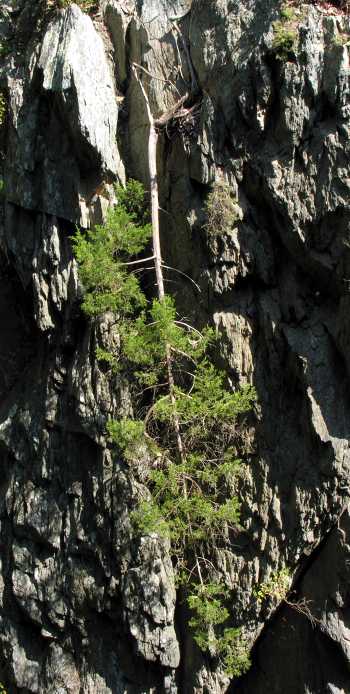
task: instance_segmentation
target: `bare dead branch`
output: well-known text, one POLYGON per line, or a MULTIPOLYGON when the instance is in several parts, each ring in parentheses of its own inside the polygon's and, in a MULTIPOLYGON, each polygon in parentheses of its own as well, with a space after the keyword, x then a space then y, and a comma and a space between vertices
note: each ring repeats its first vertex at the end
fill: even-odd
POLYGON ((133 64, 137 69, 142 71, 143 72, 152 79, 161 82, 168 84, 170 84, 179 94, 179 92, 175 84, 172 80, 166 78, 162 78, 149 72, 147 69, 135 62, 133 64))
POLYGON ((284 603, 292 609, 296 611, 300 614, 304 616, 309 620, 313 627, 317 625, 321 624, 320 620, 315 617, 312 613, 309 606, 310 602, 303 598, 298 601, 291 601, 284 597, 284 603))
POLYGON ((197 289, 199 292, 200 294, 201 292, 201 290, 198 284, 189 276, 184 272, 170 266, 166 265, 163 263, 162 262, 162 266, 166 269, 176 272, 181 275, 186 277, 197 289))
POLYGON ((189 92, 186 92, 168 111, 162 114, 159 118, 154 121, 154 126, 159 129, 163 128, 174 116, 187 100, 189 97, 189 92))
POLYGON ((133 261, 122 263, 120 264, 126 266, 131 266, 145 262, 147 262, 154 259, 154 255, 149 257, 133 261))

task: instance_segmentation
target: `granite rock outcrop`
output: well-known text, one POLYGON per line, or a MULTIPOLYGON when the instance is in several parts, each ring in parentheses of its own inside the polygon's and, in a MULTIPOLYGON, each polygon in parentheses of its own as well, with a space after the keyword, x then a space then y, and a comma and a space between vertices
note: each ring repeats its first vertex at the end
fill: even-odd
POLYGON ((285 62, 276 58, 273 24, 281 18, 278 0, 101 0, 90 18, 74 3, 64 9, 24 0, 8 0, 0 10, 0 88, 7 97, 7 115, 0 134, 2 177, 5 183, 0 221, 0 465, 0 676, 11 692, 109 694, 147 692, 277 694, 346 694, 350 688, 348 632, 350 417, 349 380, 350 235, 349 18, 336 5, 305 3, 295 8, 296 47, 285 62), (190 276, 199 288, 179 274, 174 287, 180 309, 193 323, 217 325, 221 338, 217 359, 233 384, 254 383, 259 399, 241 434, 240 451, 246 462, 239 490, 243 531, 214 557, 220 572, 232 592, 232 617, 252 648, 252 669, 238 681, 230 681, 214 660, 199 653, 187 629, 182 602, 177 600, 168 544, 156 536, 134 539, 130 518, 139 483, 132 467, 117 458, 104 434, 107 419, 133 410, 128 385, 117 375, 111 376, 96 360, 95 349, 118 339, 113 315, 89 323, 80 310, 81 291, 70 239, 76 224, 86 227, 100 220, 114 199, 113 184, 130 176, 148 183, 147 118, 141 90, 131 66, 140 64, 154 114, 160 116, 195 82, 192 98, 160 137, 159 158, 164 249, 168 265, 190 276), (221 237, 210 235, 205 225, 205 200, 217 182, 225 180, 236 199, 237 213, 221 237), (257 602, 255 588, 286 565, 290 570, 295 600, 307 604, 314 621, 285 604, 257 602))

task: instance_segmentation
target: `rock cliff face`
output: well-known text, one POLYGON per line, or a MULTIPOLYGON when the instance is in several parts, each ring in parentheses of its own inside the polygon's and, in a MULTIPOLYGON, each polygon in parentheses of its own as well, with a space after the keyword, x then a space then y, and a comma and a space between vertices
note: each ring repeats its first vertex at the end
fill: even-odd
POLYGON ((35 0, 6 0, 0 11, 0 86, 9 103, 1 130, 2 174, 5 184, 0 221, 0 533, 0 678, 12 693, 107 694, 152 692, 274 694, 344 694, 350 690, 349 614, 350 546, 349 491, 350 455, 349 336, 350 282, 350 183, 349 20, 337 7, 306 4, 296 10, 297 45, 285 63, 273 51, 274 23, 281 16, 278 0, 102 0, 91 18, 76 5, 58 10, 35 0), (216 662, 198 652, 185 626, 181 603, 177 605, 169 547, 155 536, 134 541, 129 518, 138 487, 131 470, 110 451, 104 435, 105 420, 131 408, 127 385, 99 368, 94 348, 117 339, 112 315, 89 324, 80 311, 80 288, 69 239, 77 223, 85 227, 100 220, 113 198, 113 183, 131 175, 147 183, 147 118, 141 92, 130 66, 135 61, 154 77, 143 75, 156 116, 169 109, 191 80, 189 53, 199 88, 195 102, 161 137, 159 153, 164 243, 168 263, 194 278, 202 293, 184 278, 176 284, 177 299, 191 321, 215 323, 222 335, 219 359, 234 383, 254 382, 259 400, 244 436, 245 472, 240 491, 244 532, 215 559, 233 592, 232 615, 253 647, 251 671, 239 681, 229 681, 216 662), (204 231, 206 196, 216 181, 228 180, 237 198, 237 221, 218 239, 204 231), (286 605, 259 605, 253 589, 286 564, 290 568, 297 599, 307 601, 315 623, 286 605))

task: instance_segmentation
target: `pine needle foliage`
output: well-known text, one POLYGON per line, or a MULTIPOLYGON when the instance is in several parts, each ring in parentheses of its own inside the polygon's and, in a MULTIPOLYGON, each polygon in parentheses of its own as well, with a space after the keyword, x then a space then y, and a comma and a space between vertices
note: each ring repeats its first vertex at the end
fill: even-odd
POLYGON ((78 229, 73 240, 74 251, 80 267, 80 277, 85 289, 83 309, 90 316, 99 315, 108 310, 114 311, 126 317, 134 316, 136 311, 145 307, 147 303, 136 276, 128 271, 126 263, 131 255, 135 255, 142 251, 151 236, 151 228, 149 224, 141 226, 135 223, 133 215, 129 213, 124 205, 120 204, 109 212, 105 225, 97 225, 85 234, 78 229))
POLYGON ((208 583, 204 585, 199 584, 193 593, 189 596, 188 603, 193 612, 193 616, 189 623, 195 634, 194 639, 201 650, 213 653, 225 663, 226 672, 229 676, 237 677, 245 673, 250 667, 249 651, 247 645, 241 637, 239 628, 224 628, 219 638, 215 632, 215 626, 222 625, 229 619, 229 610, 222 603, 229 598, 229 591, 220 584, 214 583, 208 583))
POLYGON ((120 342, 118 355, 99 348, 96 356, 113 370, 119 370, 133 380, 137 417, 107 422, 108 437, 127 461, 150 460, 142 474, 148 490, 132 514, 135 532, 140 535, 155 533, 170 540, 178 584, 183 585, 192 614, 190 625, 199 648, 218 658, 229 673, 235 676, 245 671, 249 664, 248 652, 238 629, 229 627, 230 612, 225 605, 229 597, 226 587, 213 579, 212 549, 227 542, 231 530, 240 527, 240 502, 233 492, 240 473, 240 463, 235 454, 236 423, 239 416, 250 410, 256 396, 251 386, 233 392, 227 385, 225 374, 217 369, 209 356, 217 337, 212 329, 197 330, 178 317, 174 299, 167 295, 162 299, 149 300, 142 289, 138 273, 133 272, 135 259, 146 249, 151 233, 142 186, 131 180, 124 189, 117 189, 118 205, 108 213, 106 223, 86 232, 77 230, 73 243, 84 289, 83 310, 92 317, 109 310, 117 313, 120 342), (169 378, 169 357, 171 361, 172 383, 169 378))

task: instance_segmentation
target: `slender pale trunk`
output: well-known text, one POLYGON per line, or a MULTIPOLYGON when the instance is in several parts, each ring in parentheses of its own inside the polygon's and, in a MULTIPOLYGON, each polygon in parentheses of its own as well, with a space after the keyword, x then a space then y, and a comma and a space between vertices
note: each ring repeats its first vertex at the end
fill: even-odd
MULTIPOLYGON (((143 94, 149 121, 148 159, 150 179, 153 250, 159 301, 164 301, 165 296, 160 237, 159 210, 158 173, 157 166, 157 150, 158 136, 156 124, 160 126, 166 123, 169 117, 169 113, 155 121, 150 106, 148 95, 138 75, 135 64, 133 70, 143 94)), ((185 463, 185 453, 181 433, 180 422, 177 410, 173 370, 172 366, 173 362, 170 343, 165 344, 165 351, 170 401, 171 401, 173 412, 173 424, 178 454, 181 463, 185 463)), ((199 580, 201 585, 203 585, 203 580, 199 561, 196 550, 194 551, 196 567, 199 580)), ((174 113, 189 98, 187 93, 178 102, 173 109, 174 113)), ((183 494, 186 499, 188 496, 188 492, 186 479, 184 476, 183 481, 183 494)), ((188 523, 191 535, 193 534, 191 520, 188 513, 188 523)))
POLYGON ((162 266, 159 221, 159 197, 158 188, 157 165, 157 151, 158 135, 152 118, 150 125, 148 148, 148 156, 150 179, 151 203, 152 226, 153 248, 158 294, 160 301, 164 300, 165 293, 162 266))
MULTIPOLYGON (((152 228, 153 249, 157 287, 159 300, 163 301, 165 296, 160 237, 159 210, 158 175, 157 170, 157 151, 158 135, 149 102, 148 96, 141 81, 138 76, 136 68, 134 66, 134 73, 142 91, 144 98, 149 121, 148 159, 150 179, 152 228)), ((181 461, 184 462, 184 452, 179 419, 176 408, 175 385, 172 364, 171 344, 166 343, 165 347, 165 351, 170 399, 173 407, 173 420, 178 452, 181 461)))

